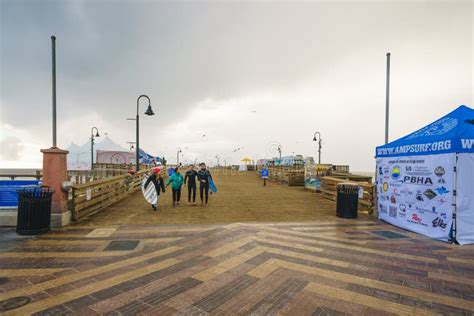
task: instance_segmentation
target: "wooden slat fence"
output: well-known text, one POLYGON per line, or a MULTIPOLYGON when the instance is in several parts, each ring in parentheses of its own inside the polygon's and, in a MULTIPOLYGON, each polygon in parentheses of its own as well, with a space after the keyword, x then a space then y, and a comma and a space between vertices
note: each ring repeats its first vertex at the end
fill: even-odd
POLYGON ((78 221, 98 212, 103 209, 123 199, 139 189, 143 178, 151 169, 139 171, 139 172, 133 175, 127 174, 121 175, 106 179, 99 180, 82 184, 76 184, 72 186, 70 206, 72 214, 73 221, 78 221))
MULTIPOLYGON (((269 173, 269 180, 274 181, 278 183, 287 184, 290 186, 304 186, 304 165, 295 165, 293 166, 272 166, 268 167, 269 173)), ((259 173, 261 169, 261 165, 257 169, 257 173, 259 173)))
MULTIPOLYGON (((376 192, 375 187, 371 182, 365 181, 357 181, 351 180, 351 182, 355 182, 358 186, 363 188, 364 192, 362 198, 359 198, 359 211, 365 211, 371 214, 375 211, 376 205, 376 200, 375 196, 376 192)), ((346 182, 350 179, 344 179, 333 177, 321 177, 321 193, 324 198, 337 202, 337 184, 342 182, 346 182)), ((364 178, 370 178, 369 176, 364 178)))

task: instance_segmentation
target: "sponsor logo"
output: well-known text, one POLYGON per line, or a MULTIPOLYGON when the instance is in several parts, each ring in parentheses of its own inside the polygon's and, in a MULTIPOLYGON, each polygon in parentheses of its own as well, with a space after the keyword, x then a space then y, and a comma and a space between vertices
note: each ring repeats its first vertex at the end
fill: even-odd
POLYGON ((388 182, 384 182, 383 185, 383 191, 386 192, 388 191, 389 187, 389 186, 388 182))
POLYGON ((442 177, 445 173, 445 169, 441 166, 439 166, 434 169, 434 174, 439 177, 442 177))
POLYGON ((397 208, 393 206, 389 206, 389 215, 390 217, 397 218, 397 208))
POLYGON ((393 194, 390 198, 390 202, 393 204, 396 204, 396 199, 394 195, 393 194))
POLYGON ((422 223, 422 218, 420 217, 416 214, 412 214, 412 218, 411 216, 412 221, 416 222, 417 223, 422 223))
POLYGON ((410 202, 406 202, 406 209, 411 210, 413 210, 415 206, 415 203, 410 202))
POLYGON ((441 177, 438 181, 439 184, 444 184, 447 182, 442 178, 441 177))
POLYGON ((440 202, 440 204, 446 203, 448 200, 444 198, 440 197, 442 198, 437 199, 438 202, 440 202))
POLYGON ((437 211, 436 212, 436 207, 433 206, 431 209, 424 208, 416 206, 416 210, 420 212, 421 213, 429 212, 430 213, 436 213, 437 211))
POLYGON ((406 172, 411 172, 412 170, 412 166, 406 166, 405 169, 406 172))
POLYGON ((420 201, 420 202, 424 201, 423 197, 421 193, 422 192, 418 192, 416 195, 416 200, 420 201))
POLYGON ((436 217, 432 222, 432 227, 434 228, 439 227, 443 229, 445 229, 447 225, 447 223, 443 221, 443 219, 439 217, 436 217))
POLYGON ((433 185, 433 182, 431 178, 430 177, 412 176, 405 176, 403 180, 404 184, 405 183, 420 185, 425 185, 429 186, 433 185))
POLYGON ((431 136, 441 135, 445 134, 457 126, 458 122, 456 118, 451 117, 447 117, 439 120, 431 124, 408 136, 407 139, 413 139, 418 137, 431 136))
POLYGON ((399 210, 398 215, 399 217, 404 218, 406 217, 406 206, 404 204, 400 204, 399 206, 399 210))
POLYGON ((399 180, 401 176, 400 166, 399 168, 399 166, 395 166, 392 168, 391 177, 394 180, 399 180))
POLYGON ((412 214, 411 218, 406 220, 408 221, 408 222, 419 225, 427 227, 428 225, 425 223, 423 223, 423 218, 416 214, 412 214))
POLYGON ((443 186, 440 187, 435 189, 435 190, 438 194, 443 195, 448 193, 451 191, 449 191, 443 186))
POLYGON ((381 204, 379 204, 379 212, 385 214, 387 214, 387 207, 385 205, 381 204))
POLYGON ((425 190, 423 194, 429 199, 431 200, 437 196, 437 195, 433 190, 429 189, 428 189, 426 190, 425 190))

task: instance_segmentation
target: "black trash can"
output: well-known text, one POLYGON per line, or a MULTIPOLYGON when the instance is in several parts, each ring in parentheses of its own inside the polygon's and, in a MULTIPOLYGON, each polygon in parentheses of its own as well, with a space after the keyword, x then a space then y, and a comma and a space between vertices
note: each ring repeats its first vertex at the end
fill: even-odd
POLYGON ((357 184, 349 182, 344 182, 346 183, 341 183, 337 185, 337 216, 343 218, 357 218, 358 204, 358 191, 359 189, 357 184))
POLYGON ((45 233, 50 230, 52 196, 55 191, 47 187, 31 186, 33 187, 24 187, 18 191, 18 212, 16 233, 22 235, 33 235, 45 233))

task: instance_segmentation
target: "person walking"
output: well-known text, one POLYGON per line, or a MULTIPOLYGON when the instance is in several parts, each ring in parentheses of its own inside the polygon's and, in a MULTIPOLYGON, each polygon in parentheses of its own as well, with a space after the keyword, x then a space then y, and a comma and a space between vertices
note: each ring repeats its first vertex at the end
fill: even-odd
POLYGON ((152 207, 154 211, 156 211, 158 206, 158 202, 160 195, 161 190, 165 194, 165 190, 164 181, 161 175, 161 169, 157 167, 152 170, 152 174, 149 176, 144 185, 145 190, 146 189, 151 181, 154 184, 157 196, 156 203, 157 204, 151 204, 152 207))
POLYGON ((174 168, 174 172, 170 177, 167 182, 167 186, 172 185, 172 191, 173 207, 174 207, 180 204, 181 190, 181 188, 183 184, 183 177, 181 173, 179 171, 179 167, 174 168))
POLYGON ((200 169, 197 173, 197 177, 200 184, 200 194, 201 206, 207 207, 208 202, 209 190, 209 179, 212 179, 212 177, 204 162, 203 161, 200 165, 200 169))
POLYGON ((194 169, 194 165, 190 165, 186 173, 185 172, 184 182, 185 186, 187 183, 188 195, 188 206, 192 205, 191 204, 191 194, 192 196, 192 201, 193 205, 196 205, 196 179, 198 172, 194 169))
POLYGON ((261 177, 263 180, 263 186, 266 186, 266 180, 268 179, 269 175, 269 171, 266 165, 264 166, 263 167, 261 171, 261 177))

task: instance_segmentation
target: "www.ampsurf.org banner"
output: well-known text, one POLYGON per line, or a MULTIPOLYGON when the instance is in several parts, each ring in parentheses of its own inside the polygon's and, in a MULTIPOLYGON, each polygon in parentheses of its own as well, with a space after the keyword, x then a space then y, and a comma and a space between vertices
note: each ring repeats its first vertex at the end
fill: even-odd
POLYGON ((456 156, 451 153, 426 156, 410 156, 377 158, 377 182, 379 218, 396 226, 428 236, 435 239, 449 241, 452 224, 453 205, 453 191, 455 187, 454 169, 456 156))

